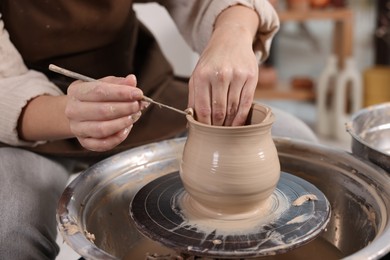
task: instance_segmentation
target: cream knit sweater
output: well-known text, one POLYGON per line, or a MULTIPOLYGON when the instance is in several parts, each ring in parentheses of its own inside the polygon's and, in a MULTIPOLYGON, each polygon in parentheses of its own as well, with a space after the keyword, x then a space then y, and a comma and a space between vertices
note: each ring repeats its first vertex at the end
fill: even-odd
MULTIPOLYGON (((30 100, 41 95, 63 95, 60 89, 48 80, 45 75, 39 72, 28 69, 25 65, 21 56, 18 51, 9 39, 9 34, 5 29, 0 13, 0 124, 0 141, 14 146, 34 146, 44 142, 27 142, 22 140, 18 137, 17 128, 18 120, 23 109, 30 100)), ((260 18, 260 25, 256 36, 254 48, 257 56, 260 62, 267 57, 272 39, 279 27, 279 19, 273 7, 269 4, 268 0, 205 0, 201 1, 187 0, 163 0, 157 2, 166 7, 169 13, 176 24, 180 32, 189 45, 200 54, 205 47, 212 32, 214 22, 219 13, 220 13, 229 6, 239 4, 247 6, 256 10, 260 18)))

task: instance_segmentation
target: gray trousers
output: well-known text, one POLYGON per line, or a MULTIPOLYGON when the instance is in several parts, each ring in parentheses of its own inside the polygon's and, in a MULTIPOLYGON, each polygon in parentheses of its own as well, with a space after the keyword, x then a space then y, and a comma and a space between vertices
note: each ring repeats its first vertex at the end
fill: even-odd
POLYGON ((59 247, 56 243, 56 237, 57 233, 55 215, 57 202, 66 184, 69 177, 68 170, 61 164, 44 157, 25 150, 14 148, 0 148, 0 259, 55 259, 59 251, 59 247))
MULTIPOLYGON (((55 259, 59 251, 59 247, 56 243, 56 237, 57 233, 55 215, 57 203, 68 180, 70 170, 62 164, 48 158, 17 148, 0 148, 0 259, 10 259, 14 260, 23 259, 55 259)), ((273 109, 276 119, 272 131, 273 135, 295 138, 313 142, 317 140, 310 128, 297 118, 278 109, 273 109)))

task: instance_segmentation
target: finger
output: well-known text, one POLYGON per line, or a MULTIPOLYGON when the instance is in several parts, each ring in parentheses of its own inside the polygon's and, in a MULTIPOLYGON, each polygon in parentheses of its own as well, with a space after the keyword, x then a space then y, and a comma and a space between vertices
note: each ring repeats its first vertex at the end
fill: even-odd
POLYGON ((135 87, 137 83, 137 80, 134 74, 130 74, 125 77, 123 77, 109 76, 98 79, 97 81, 103 82, 120 85, 124 85, 131 86, 135 87))
POLYGON ((210 90, 211 92, 211 86, 208 82, 207 80, 199 80, 196 78, 194 78, 194 87, 193 85, 194 91, 194 109, 197 120, 198 121, 205 124, 211 124, 211 104, 210 99, 211 95, 210 90))
POLYGON ((138 88, 120 84, 116 84, 109 82, 98 81, 90 82, 82 82, 78 81, 71 84, 68 90, 68 95, 78 100, 83 101, 107 102, 108 101, 134 101, 141 100, 143 96, 142 90, 138 88))
POLYGON ((211 107, 212 105, 212 124, 215 125, 220 126, 224 124, 226 114, 227 98, 229 86, 232 78, 232 74, 231 70, 222 70, 215 72, 215 77, 212 77, 212 96, 211 98, 212 102, 211 107))
POLYGON ((92 138, 78 138, 79 141, 82 146, 87 149, 92 151, 101 152, 111 150, 125 140, 129 134, 133 126, 131 124, 131 126, 120 131, 115 134, 105 138, 100 139, 92 138))
POLYGON ((192 76, 189 81, 188 87, 189 89, 188 99, 188 103, 187 107, 190 108, 194 108, 195 101, 194 100, 194 81, 192 76))
POLYGON ((248 114, 253 102, 255 89, 256 87, 257 81, 252 78, 248 78, 241 92, 240 102, 237 113, 232 123, 232 126, 244 125, 247 119, 248 114))
POLYGON ((231 126, 237 114, 239 107, 242 89, 245 84, 245 80, 243 76, 240 76, 243 74, 238 74, 230 83, 227 100, 226 114, 224 124, 226 126, 231 126))
POLYGON ((107 137, 113 135, 121 130, 129 127, 135 123, 141 117, 141 112, 138 112, 132 115, 120 118, 114 120, 106 121, 95 121, 81 122, 77 124, 71 124, 71 130, 73 134, 77 137, 86 138, 94 138, 99 139, 107 137))
POLYGON ((140 102, 88 102, 70 101, 65 109, 65 113, 68 118, 77 121, 102 121, 111 120, 127 116, 136 113, 141 110, 140 102))

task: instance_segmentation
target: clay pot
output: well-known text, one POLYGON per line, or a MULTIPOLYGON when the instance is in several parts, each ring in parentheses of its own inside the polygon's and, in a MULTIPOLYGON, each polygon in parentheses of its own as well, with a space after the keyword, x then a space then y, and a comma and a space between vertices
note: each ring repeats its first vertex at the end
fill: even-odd
POLYGON ((215 126, 203 124, 195 120, 193 116, 187 115, 189 130, 183 153, 180 170, 180 175, 184 186, 190 197, 191 203, 207 217, 225 219, 239 219, 250 217, 264 209, 267 200, 274 191, 280 176, 280 166, 277 152, 271 134, 271 128, 274 118, 270 108, 257 104, 253 104, 246 125, 237 127, 215 126))

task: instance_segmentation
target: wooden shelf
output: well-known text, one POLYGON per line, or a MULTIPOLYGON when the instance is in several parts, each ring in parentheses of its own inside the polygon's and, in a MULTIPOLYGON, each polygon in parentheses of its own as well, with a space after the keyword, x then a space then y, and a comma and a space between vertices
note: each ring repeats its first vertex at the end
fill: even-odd
MULTIPOLYGON (((330 39, 330 43, 333 47, 331 53, 337 56, 339 69, 343 69, 346 58, 353 56, 353 11, 348 8, 326 8, 324 9, 310 9, 306 11, 278 10, 278 13, 281 23, 292 22, 302 22, 312 20, 329 20, 334 23, 333 34, 333 39, 330 39)), ((297 90, 293 89, 290 87, 279 89, 281 88, 276 87, 273 89, 257 88, 255 95, 256 98, 277 99, 311 100, 315 100, 315 95, 313 91, 297 90)))
POLYGON ((342 68, 344 64, 346 58, 352 56, 353 52, 353 11, 348 8, 327 8, 325 9, 310 9, 306 11, 298 11, 282 10, 278 11, 279 18, 281 23, 286 22, 292 21, 301 22, 311 20, 329 20, 334 23, 333 38, 333 42, 330 43, 333 45, 333 54, 337 55, 339 59, 339 67, 342 68))
POLYGON ((289 83, 283 82, 279 82, 274 86, 262 86, 258 85, 255 91, 255 99, 271 99, 290 100, 307 101, 311 101, 315 100, 316 96, 314 88, 306 89, 302 88, 300 89, 292 87, 289 83))
POLYGON ((332 20, 340 20, 349 19, 353 14, 351 10, 347 8, 327 8, 325 9, 310 9, 306 11, 290 11, 288 10, 278 11, 279 18, 281 22, 288 21, 297 21, 318 20, 325 20, 323 19, 332 20))
POLYGON ((273 100, 277 99, 284 100, 289 100, 306 101, 313 100, 315 99, 315 95, 314 93, 310 91, 298 90, 286 90, 264 89, 256 89, 255 94, 255 98, 258 99, 264 99, 273 100))

